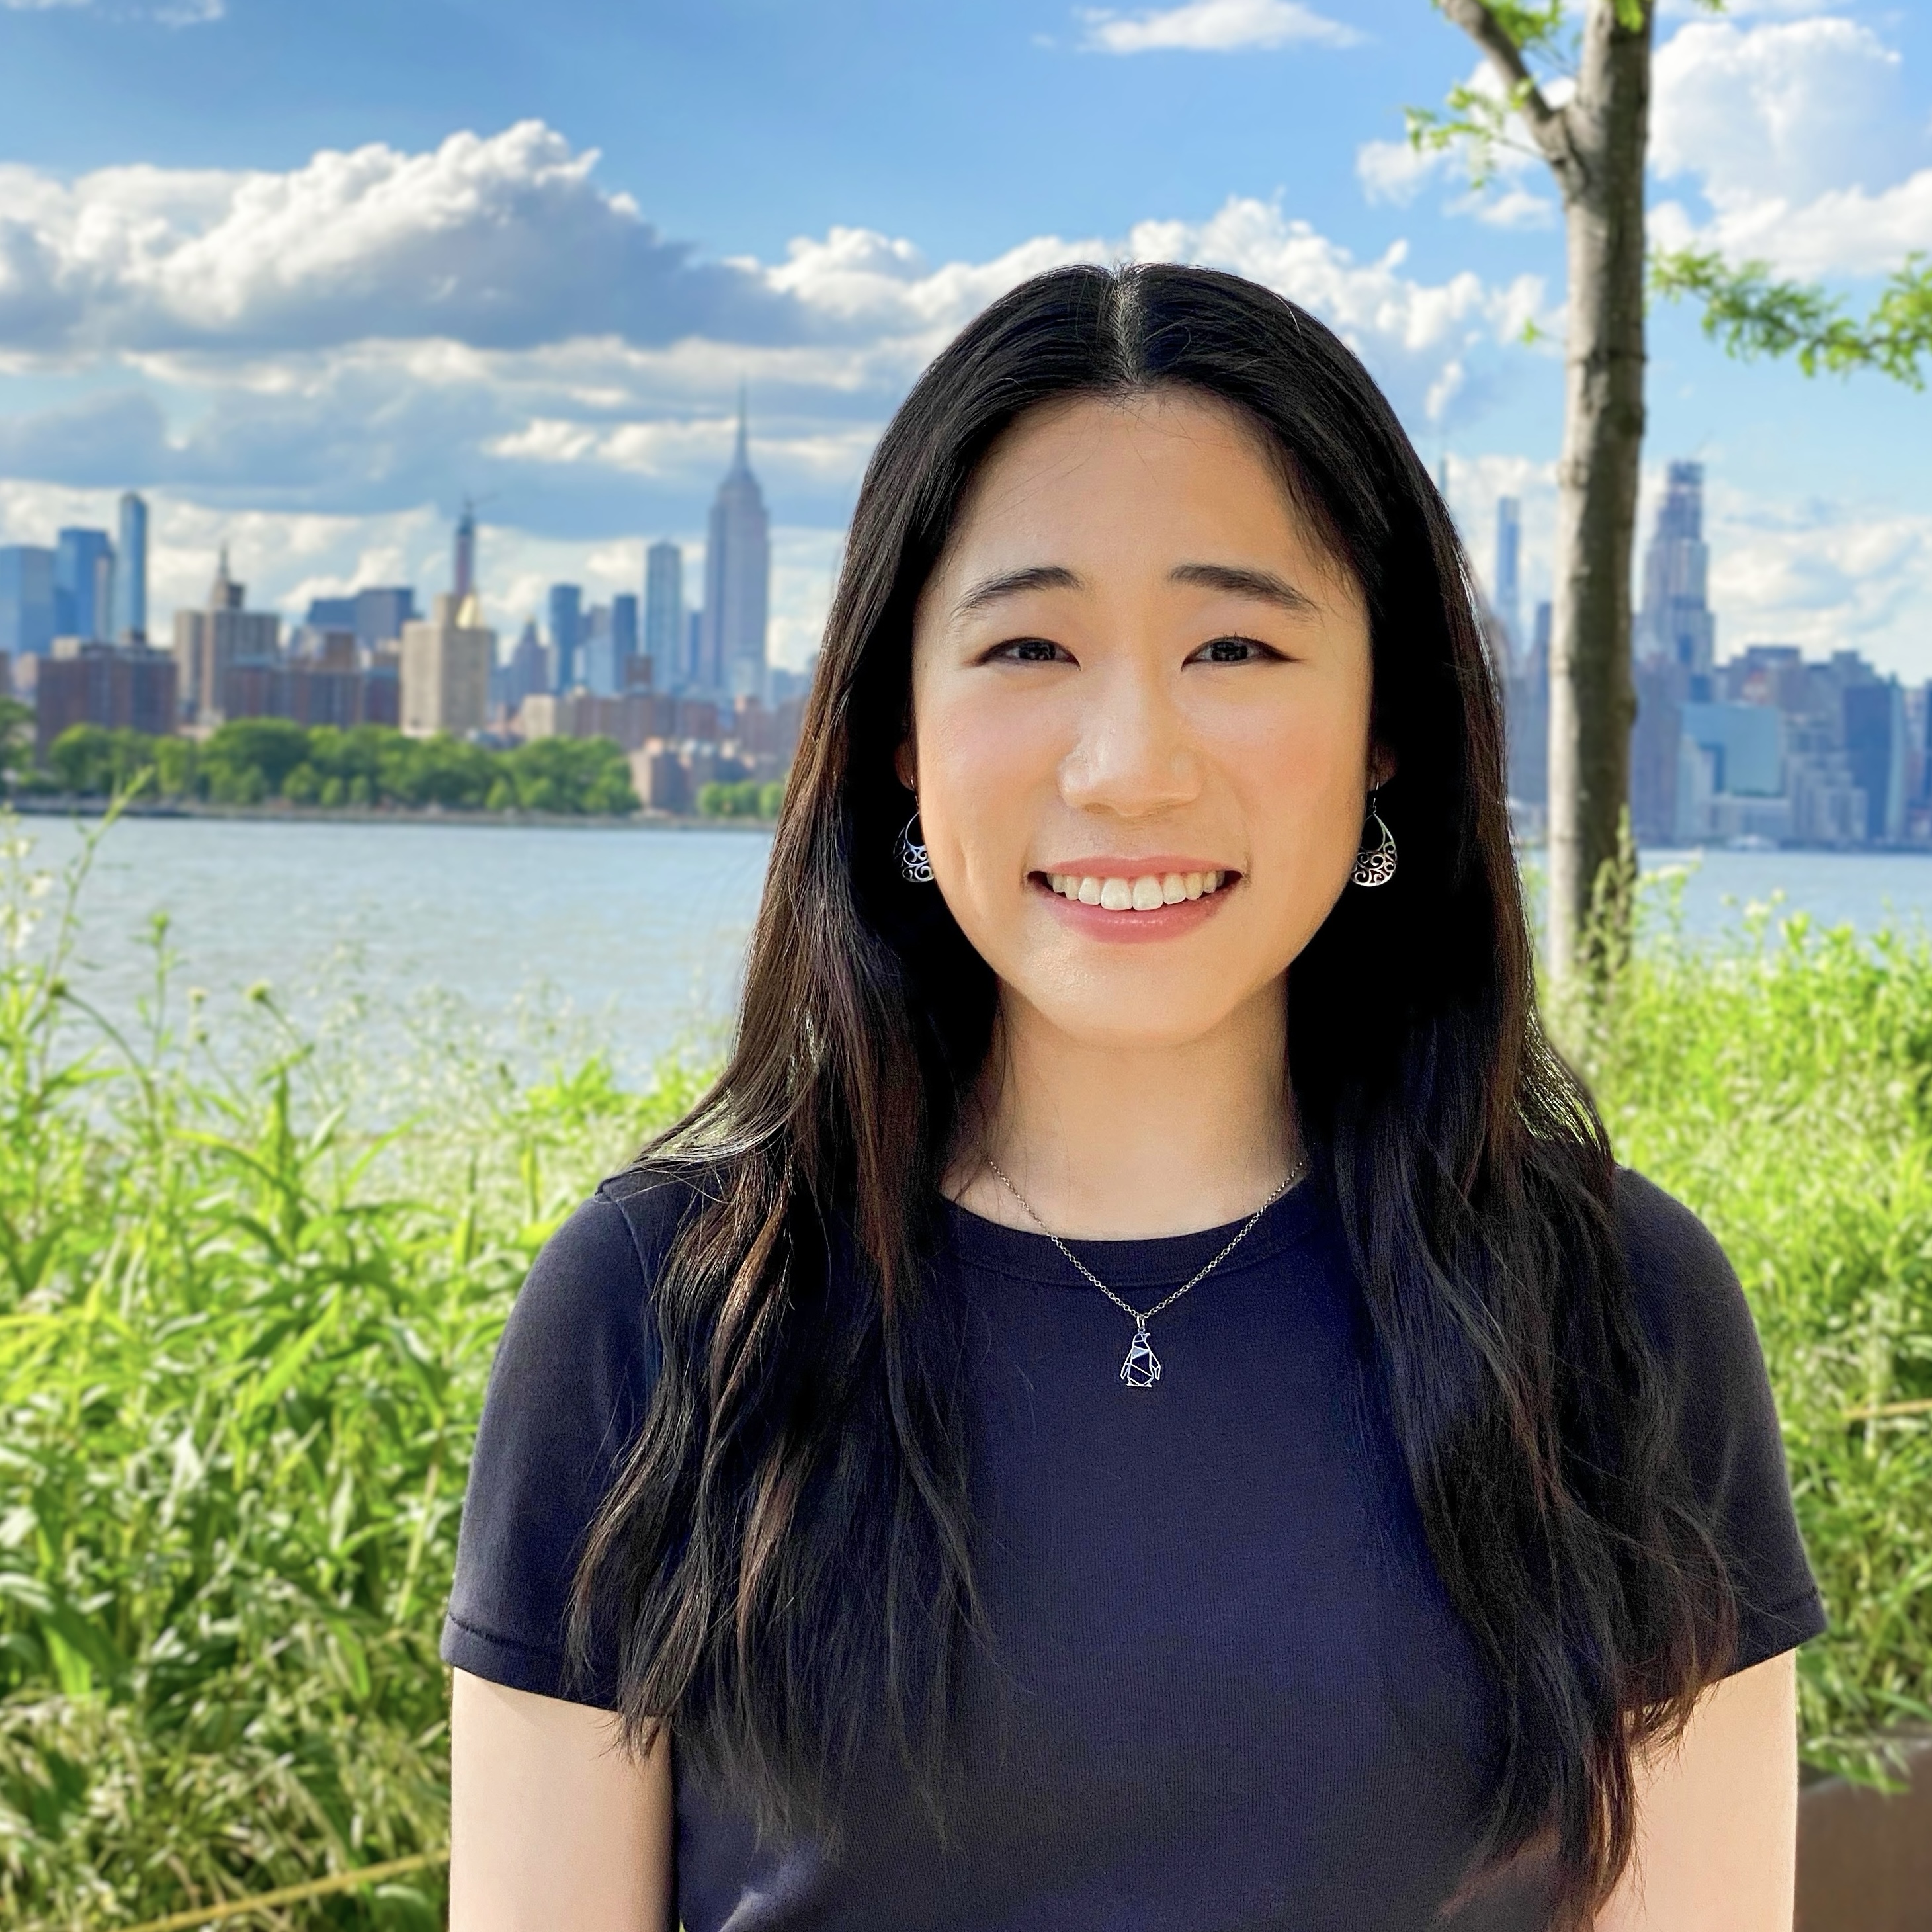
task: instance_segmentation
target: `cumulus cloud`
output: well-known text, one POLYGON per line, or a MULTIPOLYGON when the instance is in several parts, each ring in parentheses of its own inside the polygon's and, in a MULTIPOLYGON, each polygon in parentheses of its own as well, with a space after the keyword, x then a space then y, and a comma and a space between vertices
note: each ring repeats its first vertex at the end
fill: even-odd
POLYGON ((1186 4, 1126 16, 1109 9, 1082 9, 1086 48, 1118 56, 1168 50, 1226 53, 1251 48, 1273 49, 1295 43, 1345 46, 1358 44, 1364 38, 1358 32, 1294 0, 1186 0, 1186 4))
POLYGON ((1657 54, 1652 158, 1660 176, 1692 179, 1707 207, 1701 212, 1678 200, 1661 202, 1654 215, 1654 232, 1664 245, 1713 245, 1732 257, 1763 257, 1789 274, 1870 273, 1893 268, 1909 251, 1932 244, 1932 138, 1906 98, 1901 57, 1868 26, 1838 16, 1819 15, 1751 25, 1700 20, 1682 28, 1657 54))
POLYGON ((296 347, 370 337, 443 337, 505 347, 607 331, 643 343, 710 332, 755 342, 797 334, 802 320, 750 268, 696 260, 688 247, 664 240, 627 196, 604 192, 591 178, 598 157, 532 121, 488 137, 458 133, 428 153, 407 154, 377 142, 347 153, 326 150, 288 172, 190 172, 140 166, 96 170, 68 184, 26 166, 0 166, 0 340, 51 356, 115 348, 296 347))

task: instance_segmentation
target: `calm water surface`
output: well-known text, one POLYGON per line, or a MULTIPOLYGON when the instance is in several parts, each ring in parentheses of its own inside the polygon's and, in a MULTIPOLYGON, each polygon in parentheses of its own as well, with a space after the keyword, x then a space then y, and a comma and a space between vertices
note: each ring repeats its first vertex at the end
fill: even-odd
MULTIPOLYGON (((316 1017, 351 995, 398 1011, 437 988, 469 1019, 506 1038, 532 1010, 572 1016, 636 1070, 670 1046, 718 1037, 734 1001, 770 845, 763 832, 206 820, 132 820, 116 826, 103 842, 83 898, 84 967, 76 982, 117 1017, 131 1013, 148 981, 139 938, 157 911, 170 914, 180 985, 204 988, 218 1010, 263 980, 300 1016, 316 1017)), ((1646 854, 1645 867, 1688 866, 1683 906, 1690 930, 1707 934, 1736 921, 1747 905, 1782 893, 1784 908, 1870 930, 1887 922, 1932 927, 1932 855, 1718 852, 1646 854)), ((28 820, 38 865, 59 866, 78 849, 79 831, 63 820, 28 820)))
MULTIPOLYGON (((218 1012, 262 981, 300 1018, 314 1021, 353 996, 393 1014, 439 991, 451 1010, 507 1042, 534 1010, 576 1020, 580 1031, 608 1042, 626 1068, 641 1068, 666 1048, 717 1036, 732 1008, 770 845, 763 832, 526 827, 136 819, 119 823, 102 840, 82 898, 84 968, 76 982, 117 1018, 133 1012, 152 971, 139 941, 158 911, 168 914, 180 986, 204 988, 218 1012)), ((26 821, 38 866, 58 867, 78 850, 81 834, 70 823, 44 818, 26 821)))

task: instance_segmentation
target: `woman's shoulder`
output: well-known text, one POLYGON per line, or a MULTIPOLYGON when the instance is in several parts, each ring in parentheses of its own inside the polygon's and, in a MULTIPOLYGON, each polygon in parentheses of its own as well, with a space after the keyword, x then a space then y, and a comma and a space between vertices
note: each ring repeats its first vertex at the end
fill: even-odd
POLYGON ((1624 1263, 1647 1327, 1657 1344, 1671 1358, 1727 1358, 1754 1366, 1760 1359, 1755 1328, 1736 1274, 1716 1237, 1694 1210, 1647 1178, 1631 1168, 1618 1169, 1613 1201, 1624 1263))

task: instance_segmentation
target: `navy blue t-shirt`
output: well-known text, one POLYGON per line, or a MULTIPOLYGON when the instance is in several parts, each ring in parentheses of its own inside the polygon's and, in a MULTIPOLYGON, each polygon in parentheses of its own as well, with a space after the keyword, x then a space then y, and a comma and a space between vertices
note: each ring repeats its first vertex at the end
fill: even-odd
MULTIPOLYGON (((1108 1928, 1421 1932, 1466 1874, 1495 1758, 1496 1710, 1473 1646, 1436 1574, 1370 1360, 1365 1312, 1330 1198, 1307 1181, 1272 1206, 1228 1262, 1151 1325, 1164 1373, 1151 1390, 1124 1387, 1118 1372, 1133 1327, 1044 1239, 949 1208, 939 1282, 969 1309, 979 1569, 995 1648, 970 1666, 958 1743, 963 1770, 943 1848, 899 1779, 862 1780, 837 1845, 760 1844, 742 1810, 681 1771, 673 1736, 678 1907, 686 1932, 892 1928, 895 1932, 1097 1932, 1108 1928)), ((640 1173, 606 1183, 544 1248, 517 1303, 496 1358, 471 1474, 442 1656, 476 1676, 542 1694, 609 1702, 609 1660, 584 1684, 568 1672, 561 1640, 567 1594, 586 1528, 642 1415, 654 1373, 650 1288, 686 1193, 640 1173)), ((1739 1670, 1804 1642, 1825 1624, 1793 1517, 1774 1406, 1748 1306, 1718 1245, 1691 1214, 1637 1176, 1622 1176, 1619 1207, 1632 1273, 1655 1334, 1688 1378, 1683 1450, 1714 1508, 1742 1606, 1739 1670)), ((1164 1239, 1077 1244, 1100 1278, 1144 1306, 1185 1280, 1227 1240, 1232 1227, 1164 1239)), ((1455 1918, 1458 1927, 1528 1932, 1544 1919, 1527 1868, 1455 1918)))

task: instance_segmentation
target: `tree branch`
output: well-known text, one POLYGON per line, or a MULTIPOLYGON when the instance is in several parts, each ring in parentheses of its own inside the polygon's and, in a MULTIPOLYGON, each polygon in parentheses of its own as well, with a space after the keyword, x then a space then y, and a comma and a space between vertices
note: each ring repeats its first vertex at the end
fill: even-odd
POLYGON ((1520 46, 1485 0, 1437 0, 1444 15, 1473 40, 1507 85, 1511 104, 1521 114, 1544 158, 1567 189, 1582 172, 1567 111, 1554 107, 1541 89, 1520 46))
POLYGON ((1690 298, 1703 304, 1702 328, 1731 355, 1742 358, 1793 356, 1808 376, 1823 371, 1844 375, 1869 368, 1916 389, 1926 386, 1922 363, 1932 358, 1932 264, 1916 254, 1892 274, 1871 313, 1862 321, 1847 316, 1840 302, 1816 285, 1778 280, 1761 260, 1733 266, 1714 252, 1687 250, 1658 254, 1650 264, 1649 285, 1652 294, 1667 299, 1690 298))

